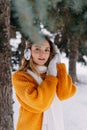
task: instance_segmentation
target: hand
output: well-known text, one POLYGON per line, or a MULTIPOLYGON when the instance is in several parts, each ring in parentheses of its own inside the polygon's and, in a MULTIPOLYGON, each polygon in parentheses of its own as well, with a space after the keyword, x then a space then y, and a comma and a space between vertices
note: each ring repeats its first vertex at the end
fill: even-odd
POLYGON ((52 75, 57 76, 58 72, 57 71, 56 65, 60 63, 61 63, 60 52, 58 48, 56 47, 58 46, 55 46, 56 54, 50 62, 48 66, 48 70, 47 74, 50 75, 48 74, 52 75))
POLYGON ((50 62, 48 66, 47 76, 48 75, 58 76, 57 75, 57 70, 56 66, 57 62, 57 53, 50 62))

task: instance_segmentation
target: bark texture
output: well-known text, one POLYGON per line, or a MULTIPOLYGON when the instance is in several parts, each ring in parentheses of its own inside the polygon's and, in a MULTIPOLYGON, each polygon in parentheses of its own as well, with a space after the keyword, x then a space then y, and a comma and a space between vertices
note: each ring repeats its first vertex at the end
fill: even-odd
POLYGON ((69 73, 71 76, 74 83, 79 80, 77 79, 76 66, 76 62, 78 58, 78 40, 74 38, 73 38, 71 42, 70 46, 69 50, 70 48, 69 57, 69 73))
POLYGON ((10 34, 10 1, 8 0, 0 0, 0 130, 14 130, 13 125, 13 110, 12 103, 13 105, 12 93, 11 80, 11 76, 10 59, 10 46, 9 42, 10 34))

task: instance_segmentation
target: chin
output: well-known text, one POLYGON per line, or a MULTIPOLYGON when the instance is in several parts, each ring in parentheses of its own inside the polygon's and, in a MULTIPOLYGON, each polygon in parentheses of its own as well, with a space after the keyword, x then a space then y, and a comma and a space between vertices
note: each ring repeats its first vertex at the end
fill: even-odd
POLYGON ((41 66, 45 65, 46 62, 35 62, 36 64, 41 66))
POLYGON ((42 65, 41 66, 46 64, 44 63, 46 62, 42 63, 38 63, 38 65, 42 65))
POLYGON ((44 63, 42 64, 37 64, 41 66, 45 65, 45 63, 44 63))

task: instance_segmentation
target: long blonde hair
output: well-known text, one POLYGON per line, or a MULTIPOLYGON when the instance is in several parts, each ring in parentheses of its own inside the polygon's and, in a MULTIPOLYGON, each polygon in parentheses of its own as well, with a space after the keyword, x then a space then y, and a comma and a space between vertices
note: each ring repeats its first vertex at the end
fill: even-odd
MULTIPOLYGON (((21 67, 20 65, 19 71, 25 71, 26 73, 27 69, 29 69, 38 74, 39 76, 39 71, 37 66, 33 61, 31 57, 29 61, 27 60, 23 57, 21 67)), ((48 60, 45 65, 46 66, 48 66, 49 63, 52 58, 53 58, 56 53, 54 45, 55 44, 50 41, 52 40, 49 40, 49 39, 46 35, 45 38, 48 42, 50 45, 50 55, 48 60)), ((31 49, 31 48, 33 44, 34 43, 32 43, 29 41, 27 41, 27 45, 26 48, 31 49)))

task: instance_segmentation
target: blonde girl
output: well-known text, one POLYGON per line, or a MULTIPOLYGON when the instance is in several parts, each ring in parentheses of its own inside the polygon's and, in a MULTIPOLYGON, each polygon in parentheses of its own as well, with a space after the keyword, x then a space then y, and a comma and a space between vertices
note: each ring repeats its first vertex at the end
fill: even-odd
POLYGON ((48 37, 44 37, 44 39, 40 42, 42 43, 28 43, 27 46, 26 50, 24 52, 24 56, 22 62, 22 64, 18 71, 15 72, 12 76, 12 83, 15 90, 15 93, 20 104, 20 107, 18 120, 16 130, 64 130, 63 114, 62 113, 61 100, 63 100, 67 99, 71 97, 75 94, 76 90, 75 86, 72 82, 72 80, 69 74, 67 74, 66 68, 64 63, 61 63, 61 60, 59 50, 55 47, 54 43, 51 42, 48 37))

